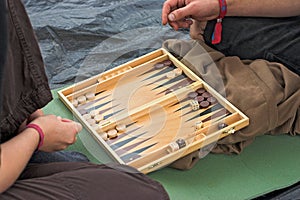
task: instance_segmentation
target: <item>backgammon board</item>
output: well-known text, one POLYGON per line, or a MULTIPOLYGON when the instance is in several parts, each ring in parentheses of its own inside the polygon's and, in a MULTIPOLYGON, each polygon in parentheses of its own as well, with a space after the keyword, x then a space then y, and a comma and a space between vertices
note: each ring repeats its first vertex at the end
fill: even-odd
POLYGON ((234 134, 238 130, 245 127, 249 124, 249 119, 240 111, 165 49, 159 49, 105 72, 70 86, 58 92, 59 97, 65 105, 69 108, 95 139, 118 163, 129 165, 136 168, 145 174, 163 167, 188 154, 215 142, 230 134, 234 134))

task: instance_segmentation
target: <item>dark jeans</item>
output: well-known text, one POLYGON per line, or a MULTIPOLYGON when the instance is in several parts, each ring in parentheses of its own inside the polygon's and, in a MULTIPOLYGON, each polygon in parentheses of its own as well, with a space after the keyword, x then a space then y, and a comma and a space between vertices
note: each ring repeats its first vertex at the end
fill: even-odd
POLYGON ((88 162, 89 160, 86 156, 78 152, 72 151, 61 151, 50 153, 38 151, 34 153, 29 163, 42 163, 61 162, 88 162))
POLYGON ((211 45, 211 38, 214 27, 215 21, 208 22, 204 35, 205 41, 213 48, 222 52, 227 56, 237 56, 243 59, 265 59, 272 62, 278 62, 283 64, 292 71, 300 76, 300 16, 296 17, 282 18, 269 18, 227 17, 223 20, 222 43, 215 45, 211 45))

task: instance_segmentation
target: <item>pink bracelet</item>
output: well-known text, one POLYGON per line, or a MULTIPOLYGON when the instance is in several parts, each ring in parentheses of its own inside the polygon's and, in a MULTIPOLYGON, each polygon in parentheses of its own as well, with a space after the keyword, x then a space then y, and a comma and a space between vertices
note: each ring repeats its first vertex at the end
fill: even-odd
POLYGON ((33 124, 31 123, 27 125, 26 128, 32 128, 36 130, 39 134, 39 143, 37 149, 38 151, 43 144, 44 140, 44 134, 41 128, 36 124, 33 124))

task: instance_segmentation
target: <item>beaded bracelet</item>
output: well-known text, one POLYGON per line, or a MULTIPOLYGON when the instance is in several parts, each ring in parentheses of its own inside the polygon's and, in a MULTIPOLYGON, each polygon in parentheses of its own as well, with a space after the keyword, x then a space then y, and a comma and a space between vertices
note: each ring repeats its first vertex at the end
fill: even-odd
POLYGON ((217 23, 216 23, 212 37, 212 44, 219 44, 221 42, 222 26, 222 21, 225 16, 227 12, 227 7, 226 0, 219 0, 220 9, 220 13, 217 19, 217 23))
POLYGON ((41 128, 36 124, 33 124, 31 123, 27 125, 26 128, 32 128, 36 130, 39 134, 39 143, 37 149, 38 150, 40 149, 43 144, 44 140, 44 134, 41 128))

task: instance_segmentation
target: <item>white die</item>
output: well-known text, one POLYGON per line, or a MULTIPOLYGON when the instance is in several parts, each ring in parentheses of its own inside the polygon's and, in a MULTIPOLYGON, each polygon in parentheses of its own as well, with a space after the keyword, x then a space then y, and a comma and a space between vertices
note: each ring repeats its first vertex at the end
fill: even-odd
POLYGON ((199 104, 197 100, 191 100, 190 103, 192 110, 198 110, 200 108, 199 104))

